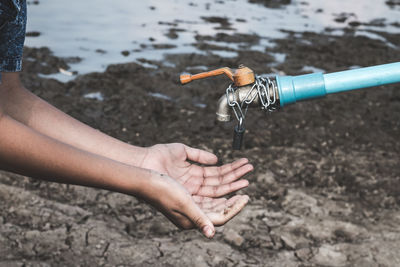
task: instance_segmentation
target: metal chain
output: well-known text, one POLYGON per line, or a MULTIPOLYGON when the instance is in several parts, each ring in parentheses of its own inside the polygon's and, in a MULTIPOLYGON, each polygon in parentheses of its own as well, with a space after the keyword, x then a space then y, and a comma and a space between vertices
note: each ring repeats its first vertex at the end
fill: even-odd
POLYGON ((226 89, 226 93, 227 101, 228 105, 232 108, 237 119, 239 123, 239 127, 242 127, 245 117, 247 110, 243 114, 242 105, 240 105, 236 98, 235 92, 236 88, 233 85, 233 83, 229 85, 230 86, 226 89), (232 102, 231 100, 230 95, 232 95, 232 102))
POLYGON ((240 128, 243 126, 246 114, 249 106, 257 97, 260 99, 261 109, 271 112, 276 110, 277 96, 277 87, 275 83, 272 79, 268 77, 264 77, 256 76, 255 81, 252 87, 246 95, 244 99, 241 104, 236 98, 235 92, 237 89, 232 82, 226 90, 226 96, 228 105, 232 108, 237 119, 239 123, 240 128), (257 89, 257 93, 253 92, 257 89))

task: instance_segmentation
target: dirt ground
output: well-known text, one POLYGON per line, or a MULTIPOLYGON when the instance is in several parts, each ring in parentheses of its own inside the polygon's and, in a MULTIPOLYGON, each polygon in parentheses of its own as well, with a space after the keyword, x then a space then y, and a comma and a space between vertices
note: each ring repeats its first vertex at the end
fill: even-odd
MULTIPOLYGON (((146 68, 134 63, 109 66, 104 73, 90 73, 65 84, 37 75, 58 72, 58 67, 67 68, 70 59, 55 58, 48 49, 26 48, 23 75, 24 84, 35 93, 76 118, 117 138, 142 146, 170 142, 180 142, 215 152, 223 163, 245 156, 254 164, 255 170, 248 178, 252 184, 244 191, 252 200, 240 215, 224 227, 219 228, 214 239, 206 240, 196 231, 180 231, 149 206, 131 197, 101 190, 43 182, 0 172, 0 266, 369 266, 400 266, 400 141, 400 85, 382 86, 295 104, 272 114, 266 114, 259 110, 249 110, 244 150, 231 151, 233 123, 221 124, 215 120, 216 101, 223 94, 228 82, 226 78, 218 77, 182 86, 178 82, 179 73, 188 71, 193 73, 203 71, 202 65, 210 69, 224 66, 235 67, 242 63, 261 73, 299 74, 307 72, 303 67, 310 66, 329 72, 347 69, 353 66, 366 66, 400 61, 400 35, 374 31, 389 42, 356 35, 351 24, 343 36, 305 32, 288 32, 288 38, 275 40, 276 46, 262 52, 246 50, 246 44, 258 43, 261 37, 255 35, 223 34, 197 37, 197 47, 206 52, 210 50, 209 40, 242 43, 242 49, 236 58, 222 58, 216 55, 182 54, 165 56, 176 67, 169 67, 160 62, 142 61, 159 67, 146 68), (283 62, 275 61, 274 52, 288 55, 283 62), (88 98, 86 94, 100 92, 104 99, 88 98)), ((233 50, 222 45, 218 49, 229 51, 233 50)))

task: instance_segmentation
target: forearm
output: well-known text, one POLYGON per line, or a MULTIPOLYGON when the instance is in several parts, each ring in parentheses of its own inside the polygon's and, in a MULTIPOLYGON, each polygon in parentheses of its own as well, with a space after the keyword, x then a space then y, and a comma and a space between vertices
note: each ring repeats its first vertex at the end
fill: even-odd
POLYGON ((146 170, 129 166, 76 148, 43 135, 20 123, 6 115, 0 116, 0 168, 9 171, 32 177, 56 182, 81 185, 105 189, 133 195, 140 195, 141 189, 145 187, 144 184, 149 177, 150 172, 146 170))
POLYGON ((21 86, 17 86, 11 89, 1 91, 1 95, 3 99, 8 99, 2 103, 5 113, 16 120, 43 134, 80 149, 112 159, 124 163, 135 166, 140 166, 143 158, 146 152, 145 148, 138 147, 127 144, 90 127, 69 116, 28 91, 21 86))

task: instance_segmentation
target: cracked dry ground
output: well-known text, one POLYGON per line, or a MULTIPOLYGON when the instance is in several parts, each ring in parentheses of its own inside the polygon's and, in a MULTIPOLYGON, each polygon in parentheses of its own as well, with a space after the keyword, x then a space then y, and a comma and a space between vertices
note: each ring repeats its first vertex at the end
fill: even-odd
MULTIPOLYGON (((25 84, 39 95, 75 117, 118 138, 140 145, 179 141, 194 146, 214 151, 224 163, 246 155, 257 169, 248 177, 252 184, 244 191, 250 195, 252 201, 239 216, 218 231, 213 240, 206 240, 196 231, 181 232, 150 207, 132 197, 94 189, 41 182, 6 173, 0 173, 0 266, 274 266, 400 266, 400 213, 399 209, 400 197, 400 95, 399 84, 327 97, 323 100, 299 103, 267 116, 252 109, 247 125, 245 149, 239 153, 230 150, 232 125, 222 125, 214 121, 214 105, 226 84, 226 79, 216 78, 181 87, 177 82, 177 74, 187 68, 205 65, 211 69, 222 66, 233 66, 244 63, 260 73, 271 72, 270 66, 288 74, 300 74, 303 65, 315 66, 329 72, 347 68, 353 65, 364 66, 399 61, 399 35, 380 34, 392 42, 390 46, 379 40, 372 40, 349 32, 343 36, 318 35, 309 33, 289 33, 289 39, 276 40, 277 46, 265 52, 240 51, 238 59, 224 59, 216 56, 180 55, 171 56, 169 60, 176 64, 176 68, 164 67, 161 62, 151 62, 159 65, 159 69, 146 69, 136 64, 113 65, 104 74, 92 73, 65 84, 39 78, 36 74, 54 72, 66 62, 52 56, 47 49, 27 49, 25 56, 38 60, 26 60, 24 78, 25 84), (101 102, 83 98, 83 94, 100 91, 106 98, 101 102), (284 63, 274 62, 269 52, 288 54, 284 63), (166 94, 175 100, 171 101, 152 97, 149 92, 166 94), (207 108, 193 104, 198 102, 206 104, 207 108)), ((218 36, 244 42, 249 36, 218 36)), ((199 41, 212 38, 198 38, 199 41)))

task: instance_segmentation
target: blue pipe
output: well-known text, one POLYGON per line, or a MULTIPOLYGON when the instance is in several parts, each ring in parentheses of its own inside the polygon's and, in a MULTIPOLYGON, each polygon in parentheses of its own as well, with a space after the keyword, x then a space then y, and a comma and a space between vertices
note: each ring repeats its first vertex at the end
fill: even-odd
POLYGON ((280 107, 297 101, 315 98, 322 97, 328 94, 341 92, 364 88, 400 82, 400 62, 394 63, 356 69, 338 72, 326 74, 320 73, 315 73, 297 76, 290 76, 276 77, 280 102, 280 107))

